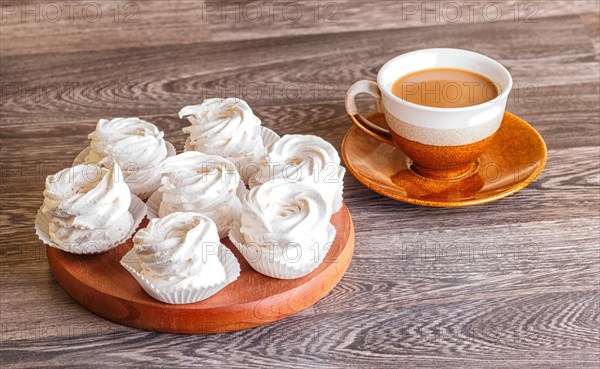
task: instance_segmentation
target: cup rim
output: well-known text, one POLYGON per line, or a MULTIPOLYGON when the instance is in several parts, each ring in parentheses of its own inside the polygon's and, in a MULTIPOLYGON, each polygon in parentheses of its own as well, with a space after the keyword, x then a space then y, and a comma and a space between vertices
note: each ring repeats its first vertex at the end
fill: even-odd
POLYGON ((499 62, 487 56, 470 50, 454 48, 428 48, 426 49, 420 49, 398 55, 386 62, 380 69, 377 75, 377 84, 381 92, 394 101, 400 103, 405 104, 411 107, 427 111, 438 112, 466 112, 479 109, 486 106, 491 102, 502 101, 511 92, 513 85, 513 80, 509 71, 499 62), (382 72, 399 59, 415 54, 426 52, 443 52, 455 52, 474 55, 490 62, 508 77, 508 86, 500 95, 493 99, 479 104, 462 107, 452 108, 432 107, 413 103, 398 97, 386 89, 382 88, 382 72))

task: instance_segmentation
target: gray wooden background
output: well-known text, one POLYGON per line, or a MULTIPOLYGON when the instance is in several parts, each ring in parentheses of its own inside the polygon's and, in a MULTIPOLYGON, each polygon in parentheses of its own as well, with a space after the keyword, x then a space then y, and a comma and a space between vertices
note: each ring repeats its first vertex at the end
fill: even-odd
POLYGON ((79 1, 77 5, 48 1, 1 1, 0 27, 1 129, 0 368, 174 367, 241 367, 330 368, 371 367, 596 368, 600 359, 599 271, 600 212, 599 1, 480 1, 476 7, 464 2, 352 1, 241 2, 209 1, 79 1), (100 117, 139 116, 157 124, 180 150, 184 145, 183 122, 175 115, 182 106, 210 97, 238 96, 246 99, 266 125, 281 133, 319 134, 339 148, 350 123, 343 108, 344 91, 357 79, 374 78, 381 64, 397 54, 428 47, 459 47, 488 54, 509 68, 517 85, 507 109, 529 121, 543 135, 548 147, 548 167, 530 187, 499 202, 462 209, 431 209, 403 204, 372 193, 347 174, 345 197, 356 226, 356 251, 346 276, 328 296, 304 312, 280 322, 252 330, 212 336, 181 336, 140 331, 106 321, 74 303, 52 278, 42 246, 33 232, 33 216, 41 203, 44 177, 70 164, 100 117))

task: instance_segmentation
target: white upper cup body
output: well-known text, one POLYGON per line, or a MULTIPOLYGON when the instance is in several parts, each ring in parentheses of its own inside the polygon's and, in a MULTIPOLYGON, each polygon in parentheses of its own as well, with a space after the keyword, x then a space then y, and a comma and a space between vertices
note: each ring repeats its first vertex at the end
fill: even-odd
POLYGON ((362 80, 351 86, 346 95, 346 109, 351 118, 359 118, 368 130, 370 135, 383 141, 394 144, 388 131, 370 122, 358 112, 355 102, 355 96, 361 93, 366 93, 378 99, 378 108, 382 111, 391 130, 400 137, 423 144, 435 146, 459 146, 478 142, 490 136, 498 130, 502 121, 509 94, 512 88, 512 78, 507 69, 495 60, 481 54, 461 49, 436 48, 415 51, 400 55, 386 62, 377 74, 377 82, 362 80), (415 72, 435 68, 447 68, 460 69, 477 73, 486 77, 494 83, 500 95, 491 100, 480 104, 465 107, 449 108, 430 107, 409 102, 394 95, 391 90, 394 83, 402 77, 415 72))

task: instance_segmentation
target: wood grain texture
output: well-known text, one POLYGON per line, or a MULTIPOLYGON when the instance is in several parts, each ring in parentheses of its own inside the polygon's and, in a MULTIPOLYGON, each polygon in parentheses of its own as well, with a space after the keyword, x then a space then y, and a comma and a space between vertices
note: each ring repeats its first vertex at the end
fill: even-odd
MULTIPOLYGON (((109 14, 97 22, 38 22, 9 17, 0 24, 0 367, 5 368, 179 367, 310 368, 418 368, 596 368, 600 359, 600 170, 599 164, 600 130, 598 34, 599 1, 538 1, 537 23, 514 22, 510 7, 514 1, 499 1, 504 15, 497 23, 479 17, 452 23, 446 17, 421 19, 422 12, 401 21, 402 1, 336 1, 338 23, 315 21, 309 17, 314 2, 295 2, 307 10, 299 21, 223 21, 212 15, 203 22, 201 11, 209 2, 139 1, 140 23, 110 22, 109 14), (256 329, 213 336, 182 336, 144 332, 106 321, 75 303, 52 278, 44 249, 32 230, 35 213, 41 203, 45 177, 68 165, 86 143, 86 136, 100 117, 142 116, 165 130, 167 139, 181 149, 185 138, 180 129, 187 124, 175 115, 181 107, 207 97, 236 95, 246 98, 265 124, 280 133, 318 134, 339 148, 350 123, 343 108, 344 91, 357 79, 374 78, 380 66, 390 57, 414 49, 440 46, 466 48, 489 55, 508 67, 517 83, 507 109, 531 123, 543 136, 548 147, 548 164, 539 178, 521 192, 497 202, 462 209, 431 209, 399 203, 371 192, 349 175, 345 179, 345 198, 357 228, 354 260, 339 285, 319 303, 291 318, 256 329)), ((360 105, 366 109, 374 104, 366 98, 360 105)))
POLYGON ((197 16, 201 11, 204 2, 191 0, 174 1, 156 0, 132 1, 127 0, 95 1, 87 0, 68 2, 62 2, 50 0, 32 0, 17 2, 3 0, 0 8, 2 12, 2 27, 3 31, 0 35, 0 52, 4 55, 27 55, 54 52, 67 52, 101 50, 128 47, 140 47, 173 44, 187 44, 210 39, 208 25, 198 21, 197 16))

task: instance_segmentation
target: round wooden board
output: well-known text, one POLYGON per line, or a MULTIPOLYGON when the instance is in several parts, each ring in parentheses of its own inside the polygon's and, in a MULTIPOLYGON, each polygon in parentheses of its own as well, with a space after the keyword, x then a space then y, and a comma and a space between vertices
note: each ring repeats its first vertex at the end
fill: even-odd
MULTIPOLYGON (((135 280, 119 263, 122 256, 132 248, 131 240, 105 253, 94 255, 75 255, 50 247, 46 250, 52 272, 63 289, 76 301, 96 314, 125 325, 148 330, 176 333, 217 333, 241 330, 262 325, 285 318, 301 311, 314 304, 335 287, 349 266, 354 251, 354 229, 350 213, 345 204, 331 219, 337 231, 334 242, 322 264, 307 276, 293 280, 279 280, 262 275, 253 270, 227 238, 223 243, 233 251, 241 265, 241 275, 237 280, 206 300, 191 304, 179 305, 166 304, 155 300, 145 293, 135 280)), ((141 226, 146 226, 146 219, 141 226)))

